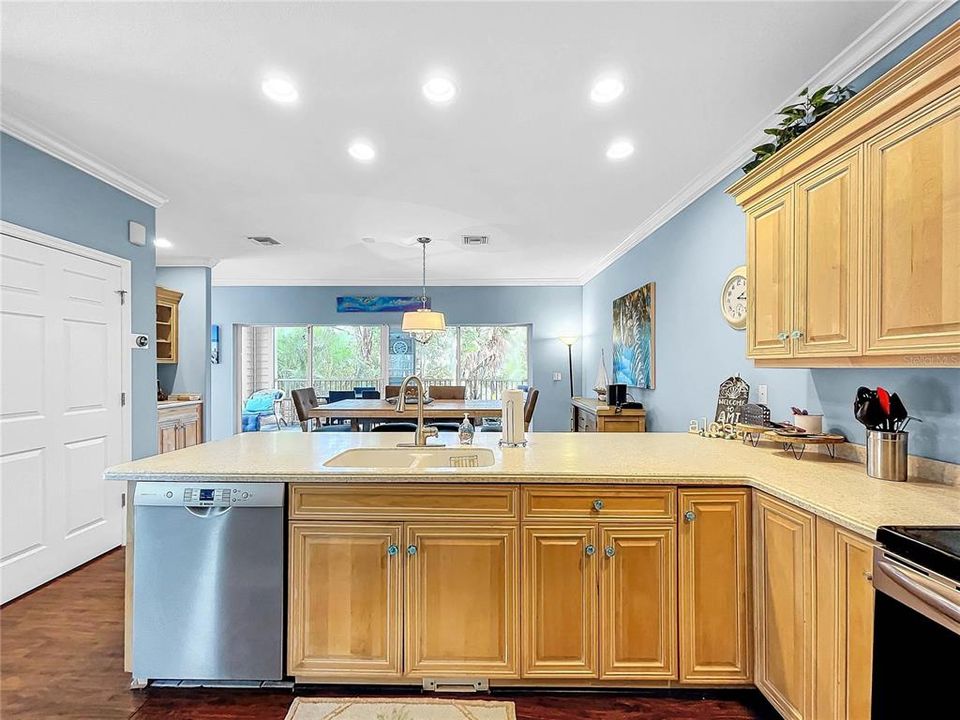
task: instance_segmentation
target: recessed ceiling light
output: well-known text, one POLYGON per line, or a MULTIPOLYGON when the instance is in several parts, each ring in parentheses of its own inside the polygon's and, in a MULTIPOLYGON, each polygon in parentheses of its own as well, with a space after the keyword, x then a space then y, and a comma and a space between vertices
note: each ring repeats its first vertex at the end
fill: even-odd
POLYGON ((612 142, 608 147, 606 153, 607 158, 611 160, 621 160, 626 158, 633 154, 634 150, 634 146, 631 141, 624 139, 620 139, 612 142))
POLYGON ((438 76, 429 79, 422 87, 422 91, 425 97, 430 101, 436 103, 446 103, 453 99, 456 94, 457 89, 453 82, 447 78, 438 76))
POLYGON ((605 104, 613 101, 620 97, 624 91, 624 83, 618 78, 609 76, 598 79, 593 86, 590 93, 590 97, 593 102, 600 104, 605 104))
POLYGON ((154 241, 155 247, 164 249, 172 247, 172 243, 167 239, 162 237, 157 237, 154 241))
POLYGON ((299 96, 297 89, 289 79, 278 76, 271 76, 263 80, 261 87, 265 95, 272 100, 279 103, 291 103, 296 101, 299 96))
POLYGON ((359 140, 352 142, 348 148, 348 153, 355 159, 361 162, 370 162, 375 158, 376 152, 373 146, 369 142, 359 140))

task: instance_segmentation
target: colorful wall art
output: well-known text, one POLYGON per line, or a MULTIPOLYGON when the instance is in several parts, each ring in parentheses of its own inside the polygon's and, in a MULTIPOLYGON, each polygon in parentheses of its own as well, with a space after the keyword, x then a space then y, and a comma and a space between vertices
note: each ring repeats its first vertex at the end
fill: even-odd
MULTIPOLYGON (((414 311, 422 307, 421 297, 407 296, 337 296, 337 313, 351 313, 358 312, 369 313, 392 312, 403 312, 414 311)), ((426 307, 430 308, 430 298, 427 298, 426 307)))
POLYGON ((651 282, 613 301, 613 382, 644 389, 653 389, 655 385, 655 283, 651 282))

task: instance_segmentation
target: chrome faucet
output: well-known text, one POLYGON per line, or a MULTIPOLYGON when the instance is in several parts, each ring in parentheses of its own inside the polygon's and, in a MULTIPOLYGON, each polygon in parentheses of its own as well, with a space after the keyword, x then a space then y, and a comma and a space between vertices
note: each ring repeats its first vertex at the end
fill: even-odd
MULTIPOLYGON (((400 386, 396 412, 401 413, 406 412, 406 393, 408 385, 412 382, 416 385, 418 391, 417 396, 417 426, 413 443, 399 443, 397 447, 422 447, 427 445, 428 438, 438 436, 438 428, 424 426, 424 399, 425 389, 422 381, 417 375, 410 375, 404 378, 400 386)), ((438 446, 444 446, 441 442, 438 446)))

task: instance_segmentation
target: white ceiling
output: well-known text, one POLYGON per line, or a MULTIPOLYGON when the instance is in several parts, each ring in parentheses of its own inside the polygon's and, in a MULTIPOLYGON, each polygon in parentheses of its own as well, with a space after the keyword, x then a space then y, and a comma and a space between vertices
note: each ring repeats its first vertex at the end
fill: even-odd
POLYGON ((415 284, 419 277, 419 248, 409 241, 423 234, 439 239, 429 250, 429 283, 577 282, 682 189, 729 156, 751 129, 891 8, 892 2, 490 3, 2 3, 2 82, 4 114, 35 124, 164 193, 170 200, 158 212, 158 232, 175 246, 158 254, 159 262, 215 257, 214 282, 249 284, 415 284), (452 74, 460 91, 452 105, 438 108, 427 103, 419 91, 426 75, 437 67, 452 74), (299 87, 300 99, 293 107, 276 105, 261 94, 260 81, 271 70, 288 74, 299 87), (593 78, 609 69, 621 74, 628 88, 619 101, 599 108, 587 99, 593 78), (358 135, 374 141, 379 157, 367 166, 350 159, 345 147, 358 135), (634 139, 636 153, 614 164, 603 155, 609 142, 620 135, 634 139), (462 233, 489 234, 490 246, 462 248, 462 233), (273 235, 283 246, 263 249, 244 239, 249 235, 273 235))

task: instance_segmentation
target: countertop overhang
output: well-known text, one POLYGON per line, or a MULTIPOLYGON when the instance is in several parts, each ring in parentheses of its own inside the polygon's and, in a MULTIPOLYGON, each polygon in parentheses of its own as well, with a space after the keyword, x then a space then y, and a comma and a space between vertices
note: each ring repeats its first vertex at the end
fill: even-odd
MULTIPOLYGON (((237 482, 498 483, 718 485, 750 486, 801 507, 862 535, 873 537, 880 525, 960 525, 960 487, 913 479, 903 484, 869 478, 861 464, 820 454, 811 449, 799 460, 771 443, 753 447, 739 442, 705 438, 685 433, 600 434, 596 433, 529 433, 527 448, 498 448, 499 433, 478 433, 474 444, 494 450, 495 464, 479 468, 421 468, 416 470, 325 467, 325 462, 342 451, 357 447, 390 447, 409 438, 399 433, 247 433, 111 467, 103 475, 109 481, 237 482)), ((440 434, 447 445, 456 445, 455 434, 440 434)))

